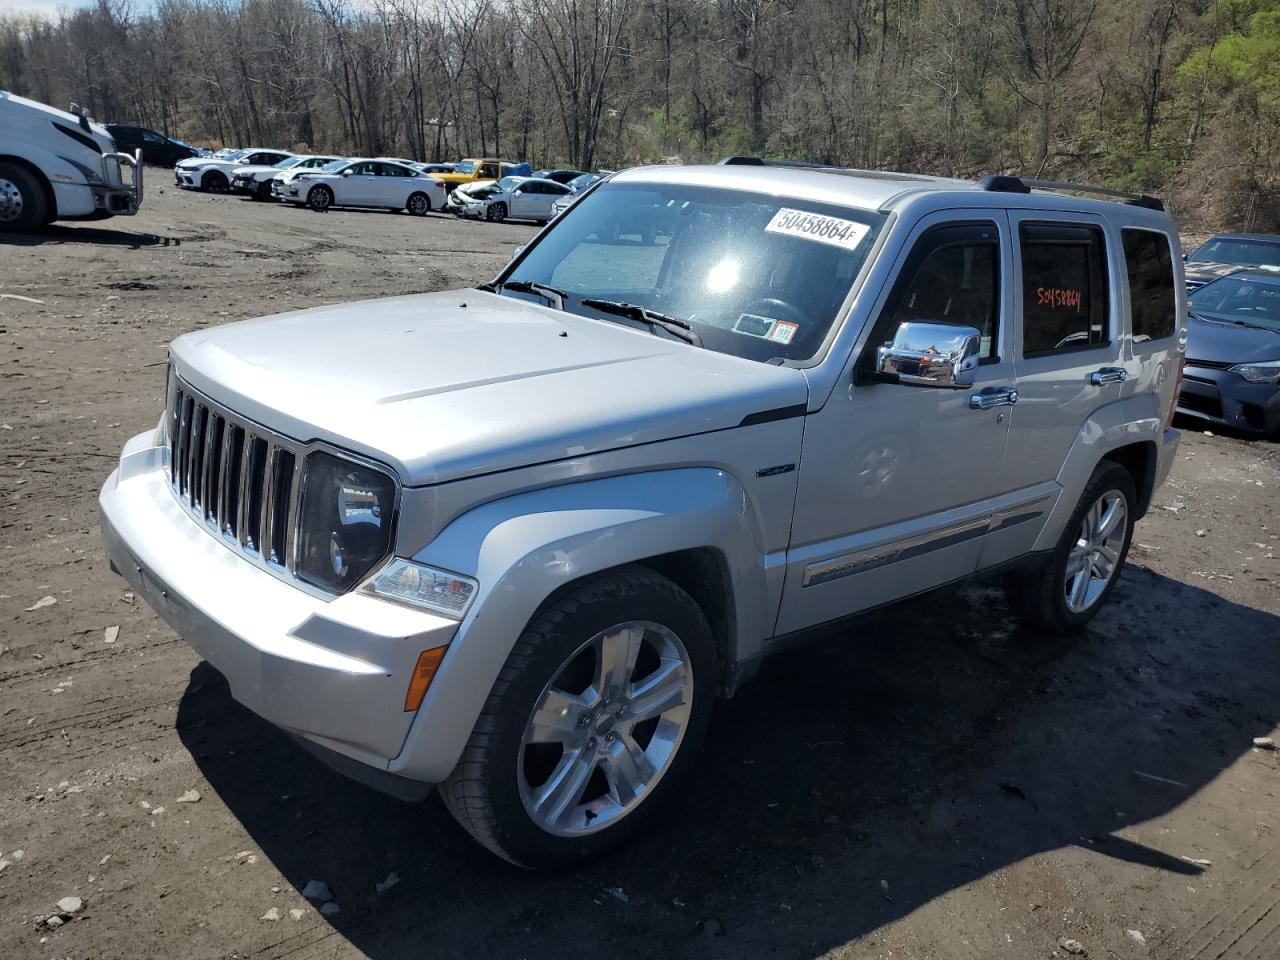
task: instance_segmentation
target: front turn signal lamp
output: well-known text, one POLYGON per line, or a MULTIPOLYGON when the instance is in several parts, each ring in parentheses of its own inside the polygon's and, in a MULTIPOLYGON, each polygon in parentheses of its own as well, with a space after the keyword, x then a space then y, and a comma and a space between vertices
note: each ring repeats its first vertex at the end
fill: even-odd
POLYGON ((365 593, 411 606, 428 610, 456 620, 463 619, 476 593, 478 584, 469 578, 396 557, 370 578, 361 589, 365 593))
POLYGON ((420 707, 448 648, 447 645, 426 650, 420 654, 411 677, 406 695, 404 708, 405 712, 416 712, 420 707))

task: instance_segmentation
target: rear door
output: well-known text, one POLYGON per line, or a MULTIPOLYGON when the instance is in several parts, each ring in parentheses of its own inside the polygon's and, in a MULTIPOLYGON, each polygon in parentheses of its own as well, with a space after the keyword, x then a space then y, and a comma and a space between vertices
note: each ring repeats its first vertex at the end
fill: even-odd
POLYGON ((1030 550, 1059 492, 1057 477, 1085 421, 1102 406, 1116 402, 1131 391, 1132 358, 1123 353, 1125 312, 1121 300, 1123 266, 1118 253, 1119 237, 1101 217, 1073 212, 1025 210, 1009 212, 1010 232, 1013 241, 1016 312, 1014 355, 1017 395, 1003 468, 1005 486, 1034 507, 1034 522, 1003 523, 987 537, 981 561, 984 567, 1012 559, 1030 550))

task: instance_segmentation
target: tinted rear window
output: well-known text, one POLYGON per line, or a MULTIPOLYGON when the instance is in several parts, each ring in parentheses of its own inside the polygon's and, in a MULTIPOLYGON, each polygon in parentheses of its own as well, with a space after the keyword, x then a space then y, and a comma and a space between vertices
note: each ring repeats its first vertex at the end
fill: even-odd
POLYGON ((1176 313, 1172 256, 1168 238, 1163 234, 1146 230, 1126 229, 1121 232, 1127 268, 1133 339, 1138 342, 1162 339, 1173 335, 1176 328, 1176 313))
POLYGON ((1022 225, 1020 232, 1023 289, 1024 355, 1033 356, 1097 346, 1108 342, 1108 287, 1104 236, 1099 228, 1087 226, 1069 226, 1027 223, 1022 225))

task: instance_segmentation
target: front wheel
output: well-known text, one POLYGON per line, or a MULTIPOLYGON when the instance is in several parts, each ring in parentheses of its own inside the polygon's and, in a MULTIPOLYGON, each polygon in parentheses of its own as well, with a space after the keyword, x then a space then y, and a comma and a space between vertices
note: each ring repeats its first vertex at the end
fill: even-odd
POLYGON ((1047 560, 1035 568, 1016 575, 1010 581, 1012 600, 1029 622, 1059 633, 1078 631, 1099 611, 1114 587, 1127 556, 1136 515, 1136 489, 1130 473, 1120 464, 1104 460, 1095 469, 1057 544, 1047 560))
POLYGON ((487 219, 493 222, 501 222, 506 219, 508 212, 506 204, 501 202, 497 202, 488 206, 486 213, 487 219))
POLYGON ((228 189, 229 184, 225 175, 217 171, 212 171, 204 175, 201 181, 201 186, 204 191, 212 193, 225 193, 228 189))
POLYGON ((264 202, 270 201, 273 197, 272 190, 271 181, 260 181, 256 186, 255 191, 255 195, 257 200, 264 202))
POLYGON ((321 185, 312 188, 307 195, 307 204, 310 209, 317 212, 325 212, 329 209, 333 202, 333 195, 331 191, 328 187, 321 185))
POLYGON ((595 857, 643 830, 679 790, 703 737, 715 689, 716 659, 710 628, 698 604, 677 584, 645 568, 629 567, 581 585, 538 611, 519 638, 490 693, 458 765, 440 789, 441 798, 460 824, 488 849, 517 865, 534 868, 567 866, 595 857))
POLYGON ((54 211, 49 209, 43 189, 34 176, 25 169, 14 164, 0 163, 0 232, 28 233, 35 230, 51 221, 54 211))

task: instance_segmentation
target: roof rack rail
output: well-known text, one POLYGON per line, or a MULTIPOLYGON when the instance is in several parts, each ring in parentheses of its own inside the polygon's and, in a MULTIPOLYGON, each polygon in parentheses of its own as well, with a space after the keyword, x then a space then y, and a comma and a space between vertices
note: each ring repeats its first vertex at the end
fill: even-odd
POLYGON ((1165 209, 1162 200, 1151 196, 1108 188, 1064 181, 1046 180, 1006 175, 996 175, 992 174, 979 179, 978 184, 984 190, 996 192, 1030 193, 1032 189, 1051 190, 1083 193, 1120 199, 1129 204, 1149 209, 1161 211, 1165 209))
POLYGON ((752 156, 743 156, 733 155, 720 160, 718 165, 767 166, 832 170, 830 169, 843 169, 833 164, 806 161, 792 160, 778 160, 752 156))

